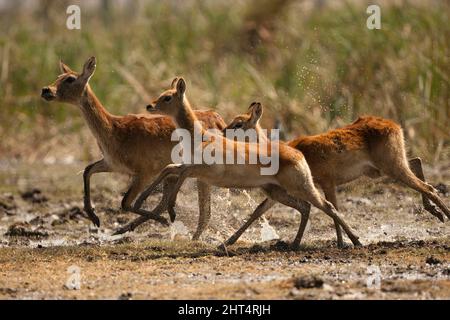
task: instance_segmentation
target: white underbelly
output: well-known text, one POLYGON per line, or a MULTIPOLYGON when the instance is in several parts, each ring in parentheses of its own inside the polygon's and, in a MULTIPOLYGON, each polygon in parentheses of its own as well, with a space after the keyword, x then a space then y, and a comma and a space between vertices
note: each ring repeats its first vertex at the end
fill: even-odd
POLYGON ((135 173, 121 161, 120 160, 110 156, 110 154, 104 150, 103 151, 103 156, 105 161, 110 169, 114 172, 116 172, 129 175, 133 175, 135 173))
POLYGON ((207 170, 198 177, 203 181, 213 186, 228 188, 254 188, 269 184, 279 184, 274 175, 261 175, 260 169, 256 166, 247 167, 243 166, 219 166, 214 168, 210 167, 211 170, 207 170))
POLYGON ((367 167, 369 166, 373 166, 371 162, 369 161, 360 161, 358 162, 354 162, 350 165, 342 166, 337 177, 338 183, 339 184, 340 184, 352 181, 364 175, 367 167))

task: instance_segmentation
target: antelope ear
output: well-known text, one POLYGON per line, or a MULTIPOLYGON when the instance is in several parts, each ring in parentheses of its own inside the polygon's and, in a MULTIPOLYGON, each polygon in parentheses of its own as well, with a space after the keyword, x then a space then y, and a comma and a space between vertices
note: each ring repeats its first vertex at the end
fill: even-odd
POLYGON ((65 74, 63 73, 71 73, 73 72, 61 59, 59 63, 59 64, 61 72, 61 73, 65 74))
POLYGON ((256 123, 261 117, 263 113, 263 108, 261 104, 262 103, 257 102, 253 102, 249 108, 249 109, 251 112, 251 120, 256 123))
POLYGON ((183 96, 185 94, 186 88, 186 84, 185 80, 181 77, 180 77, 177 82, 176 87, 177 94, 180 96, 183 96))
POLYGON ((256 104, 258 104, 258 102, 252 102, 248 108, 248 111, 251 111, 256 104))
POLYGON ((175 77, 172 81, 171 85, 171 89, 175 89, 176 87, 176 85, 179 79, 179 77, 175 77))
POLYGON ((96 58, 93 56, 86 61, 83 67, 83 71, 81 75, 80 76, 81 79, 87 83, 94 73, 96 68, 96 58))

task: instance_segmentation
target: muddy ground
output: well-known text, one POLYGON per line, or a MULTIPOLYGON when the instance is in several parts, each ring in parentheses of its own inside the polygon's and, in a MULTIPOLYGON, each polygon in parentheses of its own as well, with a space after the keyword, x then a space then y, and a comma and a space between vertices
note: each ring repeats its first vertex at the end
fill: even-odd
MULTIPOLYGON (((169 229, 151 221, 133 232, 120 236, 111 236, 114 229, 135 218, 134 214, 123 212, 118 208, 128 180, 117 174, 98 174, 92 178, 93 200, 102 223, 101 228, 92 227, 82 211, 82 170, 86 164, 79 162, 27 165, 4 160, 0 165, 0 299, 9 299, 228 299, 450 299, 450 222, 442 223, 422 209, 419 195, 385 178, 374 180, 363 179, 340 188, 338 194, 341 215, 359 235, 364 247, 336 249, 333 222, 323 214, 313 209, 301 251, 291 251, 288 245, 297 231, 300 215, 292 210, 280 205, 266 214, 267 222, 261 220, 245 233, 239 242, 224 252, 216 249, 217 245, 233 233, 264 197, 257 191, 239 192, 220 189, 214 189, 211 224, 198 243, 188 240, 195 230, 198 214, 194 183, 187 181, 177 202, 178 223, 169 229)), ((450 162, 424 168, 428 180, 440 190, 445 202, 449 205, 450 162)), ((158 193, 146 204, 153 207, 159 198, 158 193)))

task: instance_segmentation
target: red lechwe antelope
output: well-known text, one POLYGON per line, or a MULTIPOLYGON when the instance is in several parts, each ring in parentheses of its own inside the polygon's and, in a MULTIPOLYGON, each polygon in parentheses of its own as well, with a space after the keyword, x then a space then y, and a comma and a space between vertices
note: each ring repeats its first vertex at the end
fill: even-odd
MULTIPOLYGON (((337 209, 336 186, 352 181, 364 175, 373 178, 380 177, 383 173, 403 183, 422 194, 424 208, 444 223, 444 217, 433 205, 430 200, 438 206, 449 219, 450 211, 439 196, 434 188, 425 181, 420 158, 415 158, 407 161, 402 130, 400 126, 393 121, 373 116, 365 116, 359 118, 350 125, 313 136, 302 136, 288 142, 287 144, 303 153, 309 165, 314 180, 323 190, 326 197, 337 209)), ((238 129, 255 129, 259 138, 266 141, 267 137, 259 124, 263 111, 262 105, 256 102, 251 104, 247 113, 235 117, 224 131, 238 129)), ((261 211, 257 209, 247 222, 226 244, 234 243, 250 224, 270 208, 266 203, 261 211)), ((338 245, 343 246, 342 234, 339 225, 335 223, 338 245)))
MULTIPOLYGON (((98 226, 100 222, 91 204, 90 195, 90 178, 92 174, 103 172, 118 172, 132 176, 132 182, 121 203, 123 210, 130 211, 151 219, 166 223, 165 219, 154 213, 132 207, 132 203, 141 192, 166 165, 171 163, 171 152, 176 142, 171 142, 171 136, 175 127, 170 117, 137 115, 116 116, 109 113, 99 101, 88 83, 96 68, 96 57, 91 57, 84 65, 81 75, 75 72, 60 61, 61 74, 53 84, 43 88, 41 96, 48 101, 55 101, 68 103, 79 107, 92 133, 96 139, 104 158, 88 166, 84 171, 84 209, 92 222, 98 226)), ((199 221, 206 221, 203 225, 199 223, 194 239, 198 238, 208 219, 210 212, 210 190, 208 185, 198 181, 199 204, 200 214, 199 221)), ((207 128, 223 129, 225 124, 222 118, 216 113, 212 111, 195 111, 196 115, 207 128)), ((123 229, 117 233, 125 232, 135 227, 140 223, 134 223, 131 227, 123 229)), ((173 206, 168 211, 174 217, 173 206)), ((166 181, 164 187, 167 189, 170 182, 166 181)))
MULTIPOLYGON (((141 203, 153 188, 168 176, 174 175, 178 177, 177 184, 168 197, 168 203, 174 203, 177 194, 184 180, 189 177, 198 179, 210 185, 228 188, 247 188, 258 187, 263 189, 273 201, 277 201, 298 210, 303 206, 304 200, 320 209, 335 220, 344 230, 355 246, 361 244, 344 221, 338 216, 338 212, 331 203, 322 197, 314 185, 308 164, 301 152, 284 144, 278 144, 279 170, 272 175, 261 175, 261 169, 263 165, 259 162, 252 164, 245 162, 244 164, 228 163, 223 151, 220 156, 222 164, 215 163, 209 164, 174 164, 167 166, 139 198, 135 203, 141 203)), ((147 106, 147 111, 161 113, 172 117, 178 128, 184 129, 191 133, 191 137, 200 130, 206 138, 201 143, 203 148, 208 147, 210 143, 216 143, 223 146, 224 150, 230 151, 244 159, 258 158, 261 152, 257 143, 240 142, 226 139, 222 135, 212 134, 205 131, 198 122, 197 117, 192 110, 189 102, 185 95, 186 84, 183 78, 179 78, 175 87, 162 93, 153 103, 147 106)), ((298 248, 305 228, 307 220, 302 216, 300 227, 293 243, 293 248, 298 248)), ((194 145, 191 150, 199 146, 194 145)))

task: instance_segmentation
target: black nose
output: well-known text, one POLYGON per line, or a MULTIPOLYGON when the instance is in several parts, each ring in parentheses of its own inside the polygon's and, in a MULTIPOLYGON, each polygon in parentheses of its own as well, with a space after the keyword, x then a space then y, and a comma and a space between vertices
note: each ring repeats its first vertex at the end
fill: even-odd
POLYGON ((51 91, 48 87, 44 87, 42 90, 41 95, 43 97, 47 96, 52 93, 51 92, 51 91))
POLYGON ((154 109, 153 105, 152 104, 148 104, 146 107, 147 111, 150 111, 154 109))

